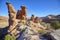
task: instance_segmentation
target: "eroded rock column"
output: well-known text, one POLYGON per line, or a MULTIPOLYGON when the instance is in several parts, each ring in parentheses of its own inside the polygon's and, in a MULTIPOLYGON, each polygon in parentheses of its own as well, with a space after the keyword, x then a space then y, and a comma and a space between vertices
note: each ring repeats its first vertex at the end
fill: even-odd
POLYGON ((27 10, 25 6, 21 6, 22 12, 22 19, 25 20, 27 19, 26 10, 27 10))
POLYGON ((40 21, 38 17, 36 17, 34 22, 36 23, 40 23, 38 22, 40 21))
POLYGON ((32 15, 30 19, 30 20, 34 22, 34 15, 32 15))
POLYGON ((13 6, 9 3, 6 3, 8 10, 9 15, 8 13, 9 17, 9 28, 8 32, 11 32, 12 36, 13 35, 15 34, 12 34, 13 29, 15 28, 18 23, 17 24, 16 17, 16 11, 13 6))
POLYGON ((17 15, 17 19, 27 20, 25 19, 27 19, 26 10, 27 10, 25 6, 21 6, 21 10, 18 10, 17 15))

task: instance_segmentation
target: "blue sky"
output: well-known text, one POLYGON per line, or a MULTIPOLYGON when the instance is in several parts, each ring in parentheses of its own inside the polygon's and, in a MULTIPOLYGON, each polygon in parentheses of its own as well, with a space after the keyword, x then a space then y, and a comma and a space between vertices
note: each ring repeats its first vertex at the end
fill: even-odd
POLYGON ((16 11, 21 9, 20 6, 23 5, 27 7, 27 16, 29 17, 33 14, 36 16, 41 17, 49 15, 53 14, 51 15, 56 15, 60 14, 60 0, 0 0, 0 15, 3 16, 8 16, 8 12, 6 4, 6 2, 8 2, 12 4, 16 10, 16 11))

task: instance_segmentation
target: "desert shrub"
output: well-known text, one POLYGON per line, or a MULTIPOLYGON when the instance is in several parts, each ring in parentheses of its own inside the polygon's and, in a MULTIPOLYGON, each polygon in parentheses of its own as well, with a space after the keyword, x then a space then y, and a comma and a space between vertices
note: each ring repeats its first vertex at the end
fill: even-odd
POLYGON ((45 29, 50 29, 51 28, 51 24, 47 23, 46 26, 47 28, 45 29))
POLYGON ((48 29, 52 28, 51 27, 51 24, 50 23, 40 22, 40 24, 48 29))
POLYGON ((20 31, 24 30, 24 28, 20 28, 20 31))
POLYGON ((46 25, 46 23, 42 22, 39 23, 44 26, 46 25))
POLYGON ((55 21, 51 23, 51 26, 55 29, 59 29, 60 28, 60 24, 59 21, 55 21))
POLYGON ((42 29, 38 30, 39 35, 40 34, 43 34, 45 32, 43 31, 45 30, 42 29))
POLYGON ((5 36, 5 40, 16 40, 16 37, 14 36, 10 36, 12 35, 8 34, 5 36))

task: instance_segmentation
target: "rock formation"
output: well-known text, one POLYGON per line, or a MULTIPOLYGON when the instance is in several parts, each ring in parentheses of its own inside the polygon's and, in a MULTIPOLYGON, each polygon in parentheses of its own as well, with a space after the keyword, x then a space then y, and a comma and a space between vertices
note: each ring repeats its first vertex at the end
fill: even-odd
POLYGON ((26 7, 25 6, 21 6, 21 10, 18 10, 17 15, 17 19, 21 19, 26 20, 27 19, 26 15, 27 17, 26 12, 26 7))
POLYGON ((20 10, 18 10, 17 15, 17 19, 22 19, 22 11, 20 10))
POLYGON ((32 15, 30 20, 33 21, 34 21, 34 15, 32 15))
POLYGON ((40 23, 39 23, 39 18, 38 17, 34 18, 34 15, 32 15, 31 19, 30 19, 31 21, 27 21, 26 19, 28 18, 26 17, 27 15, 26 15, 26 7, 25 6, 21 6, 21 10, 18 10, 17 15, 16 15, 16 12, 14 8, 10 3, 6 3, 8 8, 8 13, 9 13, 9 30, 8 30, 9 34, 14 35, 17 38, 17 40, 40 40, 40 38, 39 38, 39 30, 43 29, 44 30, 45 30, 44 27, 40 25, 40 23), (19 23, 18 20, 16 20, 16 18, 18 19, 22 19, 22 20, 19 20, 19 23), (17 16, 17 17, 16 17, 17 16))
MULTIPOLYGON (((16 12, 14 8, 10 3, 6 3, 8 8, 9 18, 9 30, 8 31, 10 32, 15 28, 17 24, 16 17, 16 12)), ((14 34, 13 33, 13 35, 14 35, 14 34)))
POLYGON ((14 8, 10 3, 6 3, 8 8, 8 12, 10 14, 8 14, 9 16, 9 25, 12 23, 10 22, 11 20, 15 20, 16 18, 16 12, 14 8))
POLYGON ((34 22, 38 23, 39 22, 39 18, 37 16, 34 21, 34 22))
POLYGON ((17 40, 40 40, 39 37, 38 33, 37 33, 33 30, 32 32, 32 29, 27 26, 28 27, 24 29, 24 30, 20 36, 17 40))

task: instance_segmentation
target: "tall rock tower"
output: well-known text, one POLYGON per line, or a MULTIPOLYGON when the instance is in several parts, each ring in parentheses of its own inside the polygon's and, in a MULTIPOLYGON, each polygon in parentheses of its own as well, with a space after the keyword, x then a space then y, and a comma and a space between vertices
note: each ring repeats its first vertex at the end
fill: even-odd
POLYGON ((30 20, 34 22, 34 16, 33 13, 30 19, 30 20))
POLYGON ((26 20, 27 19, 26 10, 27 10, 25 6, 21 6, 21 10, 18 10, 17 15, 17 19, 21 19, 26 20))
MULTIPOLYGON (((7 31, 11 32, 16 26, 18 24, 16 20, 16 12, 14 8, 11 4, 7 2, 6 4, 8 9, 8 14, 9 12, 8 16, 9 14, 9 30, 7 31)), ((14 35, 14 34, 13 33, 13 35, 14 35)))
POLYGON ((37 23, 39 23, 40 20, 39 17, 35 17, 35 18, 34 22, 37 23))

